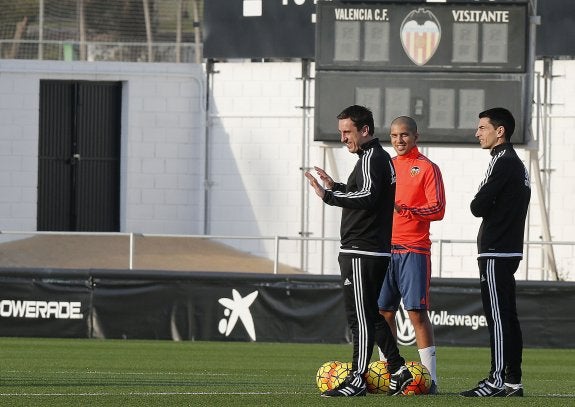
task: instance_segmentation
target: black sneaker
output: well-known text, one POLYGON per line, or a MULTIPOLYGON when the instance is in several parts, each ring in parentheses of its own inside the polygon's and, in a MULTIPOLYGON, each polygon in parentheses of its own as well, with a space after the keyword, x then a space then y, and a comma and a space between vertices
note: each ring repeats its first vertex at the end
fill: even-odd
POLYGON ((432 381, 432 383, 429 390, 427 394, 432 395, 438 395, 439 393, 438 387, 437 386, 435 382, 436 381, 432 381))
POLYGON ((390 379, 390 383, 388 393, 389 396, 401 394, 404 389, 414 380, 411 373, 406 366, 402 366, 401 368, 397 370, 394 374, 391 374, 390 379))
POLYGON ((505 387, 501 388, 496 387, 491 384, 488 379, 484 379, 478 383, 477 387, 466 391, 461 392, 460 395, 466 397, 506 397, 506 392, 505 387))
POLYGON ((321 394, 322 397, 347 397, 366 396, 367 391, 367 387, 365 382, 362 378, 354 376, 350 374, 346 378, 339 386, 333 389, 328 390, 321 394))
POLYGON ((523 397, 524 393, 522 384, 515 384, 509 385, 511 384, 505 384, 505 389, 506 397, 523 397))

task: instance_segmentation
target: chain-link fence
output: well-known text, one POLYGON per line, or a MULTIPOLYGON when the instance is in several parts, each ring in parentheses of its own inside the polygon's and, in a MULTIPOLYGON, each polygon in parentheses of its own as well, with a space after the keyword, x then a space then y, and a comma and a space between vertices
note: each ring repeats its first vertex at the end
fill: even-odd
POLYGON ((203 0, 11 0, 0 0, 0 59, 76 60, 85 61, 166 62, 201 62, 202 54, 201 22, 203 9, 203 0))

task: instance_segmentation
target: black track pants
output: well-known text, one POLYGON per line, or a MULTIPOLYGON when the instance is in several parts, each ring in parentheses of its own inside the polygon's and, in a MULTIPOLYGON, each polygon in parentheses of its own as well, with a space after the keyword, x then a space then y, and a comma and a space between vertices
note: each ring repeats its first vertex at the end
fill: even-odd
POLYGON ((521 329, 517 314, 516 299, 516 286, 514 274, 518 268, 520 259, 516 258, 482 258, 478 260, 480 275, 482 302, 490 336, 491 358, 490 382, 501 388, 504 383, 521 383, 521 370, 523 345, 521 329))
POLYGON ((347 320, 353 336, 353 373, 356 377, 361 376, 367 371, 372 355, 374 342, 380 347, 387 357, 390 371, 394 372, 406 361, 400 356, 397 344, 385 319, 379 312, 377 302, 383 281, 389 265, 389 257, 366 256, 362 257, 356 257, 352 255, 340 254, 338 260, 339 260, 347 320))

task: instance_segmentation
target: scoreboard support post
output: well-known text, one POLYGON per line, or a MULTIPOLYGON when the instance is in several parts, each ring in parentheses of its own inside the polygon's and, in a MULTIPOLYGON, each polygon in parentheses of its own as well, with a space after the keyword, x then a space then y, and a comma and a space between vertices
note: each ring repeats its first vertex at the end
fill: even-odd
MULTIPOLYGON (((542 229, 543 240, 547 242, 551 242, 552 238, 550 230, 549 218, 543 191, 544 189, 541 177, 541 171, 539 163, 538 153, 538 149, 530 149, 529 151, 530 173, 536 186, 542 229)), ((550 271, 555 280, 559 280, 553 246, 550 244, 544 244, 541 249, 545 252, 550 271)))

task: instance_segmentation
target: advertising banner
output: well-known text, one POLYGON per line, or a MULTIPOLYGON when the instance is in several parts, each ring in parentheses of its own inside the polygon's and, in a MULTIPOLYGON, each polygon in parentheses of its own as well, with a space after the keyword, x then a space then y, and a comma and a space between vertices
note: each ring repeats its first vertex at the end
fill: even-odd
MULTIPOLYGON (((345 343, 351 340, 346 322, 339 276, 293 275, 267 275, 252 273, 215 273, 101 270, 56 272, 52 270, 0 270, 0 336, 138 339, 324 343, 345 343)), ((575 284, 564 282, 517 282, 518 311, 526 347, 575 348, 575 316, 563 311, 575 302, 575 284)), ((433 279, 431 287, 431 309, 429 313, 438 346, 488 346, 489 337, 481 302, 479 282, 474 279, 433 279)), ((398 341, 404 345, 415 344, 415 333, 405 311, 401 308, 397 315, 398 341)))
POLYGON ((344 319, 342 297, 338 280, 304 276, 279 277, 256 274, 230 273, 140 273, 136 279, 133 273, 120 275, 110 273, 96 272, 94 278, 93 326, 95 338, 138 338, 188 340, 217 340, 295 342, 345 342, 346 324, 344 319))
POLYGON ((33 271, 20 270, 15 272, 3 270, 0 273, 0 336, 85 338, 91 335, 89 323, 92 291, 89 282, 89 274, 79 271, 70 272, 49 270, 33 271))

